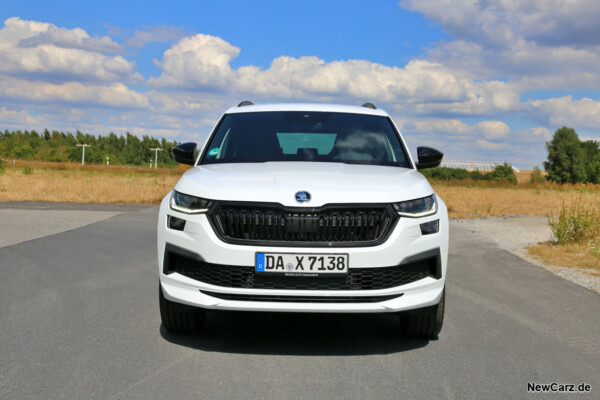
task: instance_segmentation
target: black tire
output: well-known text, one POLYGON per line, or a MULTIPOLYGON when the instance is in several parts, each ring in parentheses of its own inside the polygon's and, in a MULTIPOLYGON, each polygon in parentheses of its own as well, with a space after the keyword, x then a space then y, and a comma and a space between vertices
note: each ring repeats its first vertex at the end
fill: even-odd
POLYGON ((167 300, 164 296, 162 288, 159 284, 159 304, 162 323, 166 331, 170 333, 180 334, 198 332, 201 328, 203 324, 206 312, 206 310, 185 305, 167 300))
POLYGON ((404 336, 429 339, 434 339, 438 337, 443 325, 445 302, 445 291, 444 289, 440 301, 437 305, 420 309, 412 310, 400 314, 401 331, 404 336))

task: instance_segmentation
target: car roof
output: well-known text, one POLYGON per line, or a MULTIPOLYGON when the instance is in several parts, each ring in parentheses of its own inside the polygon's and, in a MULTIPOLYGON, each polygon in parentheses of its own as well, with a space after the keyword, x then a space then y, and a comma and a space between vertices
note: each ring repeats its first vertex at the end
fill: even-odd
POLYGON ((238 106, 227 109, 226 114, 257 112, 284 111, 329 112, 350 113, 359 114, 385 116, 389 116, 383 109, 374 109, 367 107, 343 105, 331 104, 305 103, 280 103, 276 104, 267 104, 238 106))

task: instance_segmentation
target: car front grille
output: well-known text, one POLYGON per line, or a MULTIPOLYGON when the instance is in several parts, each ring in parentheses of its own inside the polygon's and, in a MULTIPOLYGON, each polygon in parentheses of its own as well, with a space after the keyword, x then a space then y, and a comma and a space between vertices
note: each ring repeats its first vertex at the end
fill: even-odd
POLYGON ((382 204, 368 205, 329 205, 318 208, 295 208, 285 207, 278 204, 217 202, 209 212, 209 218, 216 232, 224 242, 250 245, 263 244, 273 246, 308 246, 315 247, 370 246, 378 244, 385 240, 398 219, 397 213, 393 212, 389 205, 382 204))
POLYGON ((391 288, 407 284, 428 277, 440 278, 439 263, 439 256, 433 256, 415 261, 404 263, 396 266, 376 268, 351 268, 346 276, 338 277, 292 277, 260 274, 256 273, 254 267, 240 266, 231 266, 207 263, 199 259, 167 250, 164 268, 166 274, 176 272, 182 275, 201 282, 217 286, 231 288, 275 289, 293 290, 373 290, 391 288))

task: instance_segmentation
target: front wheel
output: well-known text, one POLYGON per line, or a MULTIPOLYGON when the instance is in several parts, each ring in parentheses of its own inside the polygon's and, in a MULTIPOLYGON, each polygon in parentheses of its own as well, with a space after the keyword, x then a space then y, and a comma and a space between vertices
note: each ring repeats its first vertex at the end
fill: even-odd
POLYGON ((439 335, 443 325, 445 302, 445 289, 443 290, 440 301, 437 305, 420 309, 412 310, 400 313, 400 319, 401 331, 404 336, 419 338, 434 339, 439 335))
POLYGON ((166 331, 170 333, 190 333, 199 331, 204 321, 206 310, 185 305, 167 300, 164 296, 162 288, 159 283, 159 304, 162 323, 166 331))

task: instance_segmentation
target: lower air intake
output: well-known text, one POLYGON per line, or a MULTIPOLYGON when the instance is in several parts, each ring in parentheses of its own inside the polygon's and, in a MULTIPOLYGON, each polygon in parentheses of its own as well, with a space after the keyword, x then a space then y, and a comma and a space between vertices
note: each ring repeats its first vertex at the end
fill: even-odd
POLYGON ((279 289, 288 290, 374 290, 391 288, 414 282, 430 276, 438 280, 441 276, 439 251, 432 252, 427 257, 390 267, 372 268, 351 268, 347 275, 339 277, 292 277, 257 274, 253 266, 232 266, 207 263, 189 253, 179 253, 170 245, 166 251, 164 265, 164 273, 169 274, 175 272, 201 282, 217 286, 231 288, 279 289))

